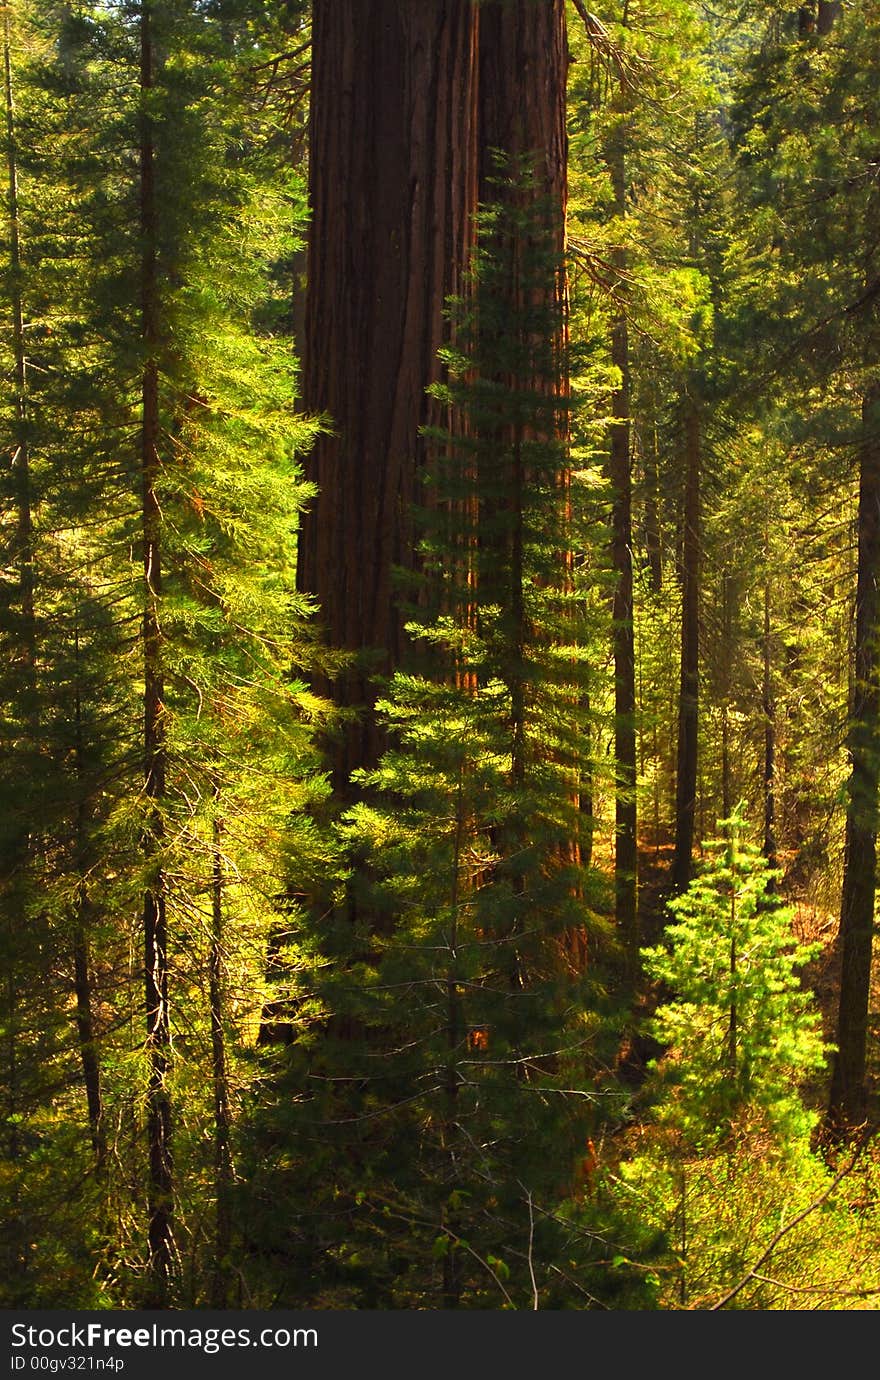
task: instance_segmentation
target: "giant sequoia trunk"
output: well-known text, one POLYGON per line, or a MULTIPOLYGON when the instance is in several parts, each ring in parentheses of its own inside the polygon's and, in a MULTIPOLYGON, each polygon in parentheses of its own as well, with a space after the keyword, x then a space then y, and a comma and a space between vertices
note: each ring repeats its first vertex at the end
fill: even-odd
POLYGON ((442 305, 449 295, 463 292, 478 194, 489 194, 494 168, 489 149, 535 159, 536 190, 547 196, 559 249, 563 246, 566 175, 565 84, 567 53, 563 0, 520 0, 476 6, 469 0, 419 5, 403 0, 314 0, 313 21, 309 271, 304 371, 304 406, 328 417, 333 430, 317 440, 306 469, 319 492, 302 526, 297 577, 299 588, 317 595, 327 643, 354 655, 352 666, 321 686, 341 706, 359 706, 363 711, 333 751, 334 785, 344 795, 352 768, 374 763, 382 745, 374 716, 372 678, 400 665, 405 650, 404 613, 394 580, 394 567, 410 570, 418 564, 411 506, 421 498, 419 480, 426 446, 419 429, 440 419, 438 407, 424 392, 442 373, 436 352, 449 336, 442 305))
MULTIPOLYGON (((565 102, 568 56, 563 0, 502 0, 483 4, 480 10, 479 98, 478 105, 479 153, 478 199, 481 205, 511 203, 529 214, 522 223, 533 226, 537 245, 516 244, 516 217, 503 217, 505 242, 496 246, 499 261, 507 265, 507 281, 498 288, 509 297, 509 319, 523 323, 531 303, 539 318, 555 324, 554 358, 558 363, 547 369, 545 342, 536 342, 533 354, 543 360, 534 377, 505 379, 506 386, 554 396, 569 393, 565 354, 567 342, 566 287, 562 272, 567 192, 567 144, 565 102), (547 258, 547 280, 536 284, 534 262, 528 271, 524 267, 539 245, 538 254, 547 258)), ((529 638, 524 623, 522 514, 528 475, 521 464, 526 438, 518 422, 499 441, 511 452, 512 469, 505 499, 511 507, 510 535, 514 545, 509 562, 513 584, 505 599, 516 627, 513 639, 522 649, 529 638)), ((524 686, 512 685, 513 777, 523 777, 524 686)), ((549 409, 545 423, 556 433, 557 420, 549 409)), ((564 488, 568 476, 560 474, 560 485, 564 488)), ((560 552, 560 561, 568 561, 568 552, 560 552)), ((530 353, 525 340, 523 358, 530 353)))
MULTIPOLYGON (((530 478, 526 457, 530 441, 560 440, 560 427, 567 427, 566 412, 554 400, 567 397, 567 297, 564 264, 567 175, 566 89, 568 58, 565 12, 563 0, 502 0, 481 5, 478 116, 479 146, 478 202, 514 211, 500 217, 501 232, 488 231, 489 250, 504 267, 495 289, 505 301, 495 303, 496 320, 502 333, 507 319, 520 334, 517 372, 498 381, 515 396, 533 392, 551 399, 551 405, 502 428, 498 451, 511 457, 503 492, 481 503, 479 541, 483 547, 480 578, 491 577, 493 533, 505 531, 510 547, 499 562, 509 575, 509 589, 499 589, 499 601, 509 614, 511 663, 507 677, 511 700, 511 778, 518 787, 525 781, 528 689, 525 650, 535 633, 527 624, 525 585, 526 511, 530 478), (554 339, 529 339, 529 321, 542 321, 554 339), (547 277, 535 275, 537 264, 547 260, 547 277), (504 521, 496 522, 495 504, 504 508, 504 521)), ((568 474, 559 473, 560 505, 567 505, 568 474)), ((560 568, 570 567, 570 551, 559 550, 560 568)), ((525 840, 512 838, 506 844, 515 855, 525 840)), ((574 797, 579 797, 581 781, 571 783, 574 797)), ((522 889, 522 879, 514 879, 514 890, 522 889)), ((513 982, 521 980, 515 964, 513 982)))
POLYGON ((308 477, 318 484, 318 494, 302 526, 297 577, 299 589, 316 594, 328 644, 355 654, 354 665, 323 688, 341 705, 366 707, 334 752, 334 786, 344 793, 352 769, 375 761, 381 745, 371 705, 371 676, 401 664, 405 618, 394 584, 394 567, 412 569, 416 561, 411 505, 420 498, 419 479, 425 448, 419 428, 440 418, 424 390, 441 375, 436 353, 448 334, 442 309, 448 294, 460 292, 471 239, 475 194, 475 89, 477 17, 470 0, 418 5, 408 0, 314 0, 310 178, 311 216, 304 380, 304 407, 329 418, 333 430, 318 440, 308 460, 308 477))
POLYGON ((532 195, 545 203, 548 221, 553 230, 553 247, 561 257, 564 249, 567 190, 567 145, 565 100, 568 60, 565 12, 563 0, 491 0, 480 7, 479 116, 480 202, 497 199, 495 151, 518 164, 531 159, 534 175, 532 195))

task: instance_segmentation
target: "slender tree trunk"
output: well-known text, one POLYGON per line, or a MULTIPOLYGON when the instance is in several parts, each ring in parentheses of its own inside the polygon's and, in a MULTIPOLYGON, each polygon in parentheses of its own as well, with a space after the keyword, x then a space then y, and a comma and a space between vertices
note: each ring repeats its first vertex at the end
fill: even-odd
MULTIPOLYGON (((445 1075, 445 1120, 443 1136, 444 1149, 450 1160, 450 1179, 454 1184, 458 1176, 457 1156, 460 1152, 461 1131, 458 1106, 461 1075, 458 1062, 461 1043, 464 1037, 461 986, 459 979, 459 919, 461 887, 461 858, 466 836, 466 824, 463 794, 464 777, 468 764, 462 760, 459 765, 456 805, 456 830, 453 856, 450 907, 449 953, 446 986, 446 1029, 448 1057, 445 1075)), ((459 1306, 461 1298, 460 1252, 454 1249, 450 1239, 443 1261, 443 1308, 453 1309, 459 1306)), ((444 1206, 443 1224, 458 1236, 458 1217, 446 1202, 444 1206)))
MULTIPOLYGON (((148 879, 143 906, 146 1042, 149 1065, 147 1094, 148 1184, 149 1306, 166 1307, 173 1256, 173 1174, 171 1109, 167 1084, 170 1044, 165 880, 161 858, 164 841, 163 809, 166 786, 166 744, 164 710, 163 645, 160 625, 162 516, 157 490, 161 466, 159 448, 160 426, 159 377, 160 311, 157 248, 158 214, 155 175, 156 154, 152 118, 148 110, 143 116, 140 148, 141 322, 144 362, 141 389, 142 536, 143 543, 144 793, 150 803, 142 840, 148 879)), ((143 0, 140 19, 140 86, 145 98, 155 85, 156 66, 151 6, 143 0)))
MULTIPOLYGON (((26 395, 26 359, 24 345, 21 248, 18 191, 18 168, 13 81, 12 75, 10 7, 6 4, 3 16, 3 58, 5 123, 7 158, 7 208, 9 220, 9 276, 12 313, 15 390, 13 452, 15 507, 15 559, 18 569, 21 613, 20 648, 16 650, 24 672, 25 718, 32 722, 36 707, 35 684, 36 656, 33 591, 32 533, 26 395)), ((7 1015, 6 1019, 7 1117, 9 1158, 14 1162, 18 1158, 20 1147, 18 1128, 18 1066, 16 1045, 17 993, 13 956, 17 950, 14 922, 6 918, 10 936, 6 981, 7 1015)), ((26 851, 26 837, 14 847, 26 851)), ((14 871, 17 860, 13 856, 9 870, 14 871)))
POLYGON ((30 443, 27 398, 27 365, 25 345, 23 303, 23 268, 18 189, 18 153, 11 57, 10 7, 6 3, 3 16, 4 93, 7 157, 7 202, 9 221, 9 285, 12 314, 12 338, 15 385, 15 429, 13 463, 15 478, 16 561, 18 568, 21 617, 20 654, 24 677, 24 695, 26 718, 35 732, 36 726, 36 660, 35 580, 30 461, 30 443))
POLYGON ((86 797, 79 630, 76 626, 74 633, 75 682, 74 687, 74 750, 77 787, 76 834, 76 866, 79 879, 73 925, 74 990, 76 1009, 76 1022, 90 1133, 97 1167, 102 1170, 106 1157, 106 1147, 100 1067, 94 1021, 89 934, 89 902, 86 885, 86 797))
POLYGON ((728 1020, 728 1038, 727 1042, 728 1068, 730 1078, 735 1084, 738 1074, 738 1010, 735 992, 738 959, 735 928, 736 924, 736 894, 734 890, 731 896, 731 932, 729 958, 729 970, 731 982, 731 999, 728 1020))
MULTIPOLYGON (((21 704, 31 753, 38 744, 37 662, 34 593, 34 564, 25 341, 23 306, 23 266, 18 185, 18 155, 11 44, 10 4, 5 4, 3 16, 3 72, 7 178, 6 203, 9 222, 8 280, 12 318, 12 344, 14 367, 13 475, 14 529, 13 561, 18 573, 20 621, 14 636, 14 656, 22 674, 21 704)), ((20 1012, 27 1012, 19 990, 18 958, 21 951, 21 922, 11 910, 3 920, 7 932, 5 990, 6 1151, 12 1170, 9 1191, 9 1220, 4 1247, 4 1262, 9 1276, 23 1290, 31 1256, 30 1238, 21 1208, 22 1179, 18 1166, 22 1148, 19 1119, 21 1114, 20 1073, 17 1043, 20 1031, 20 1012)), ((25 821, 11 844, 8 873, 12 876, 31 849, 30 827, 25 821)))
MULTIPOLYGON (((763 666, 762 709, 764 721, 764 752, 763 769, 764 791, 764 853, 769 867, 776 868, 775 805, 775 787, 776 729, 775 706, 773 693, 772 658, 771 590, 769 576, 764 585, 763 633, 763 666)), ((775 883, 772 878, 768 883, 768 891, 775 889, 775 883)))
POLYGON ((90 963, 90 948, 87 930, 84 923, 87 902, 82 893, 78 900, 78 923, 74 935, 74 984, 76 1007, 76 1020, 91 1139, 97 1167, 102 1168, 106 1158, 106 1138, 104 1123, 100 1071, 94 1025, 90 963))
POLYGON ((721 711, 721 816, 725 821, 729 818, 733 807, 730 753, 730 712, 731 678, 730 671, 733 655, 733 613, 732 578, 726 570, 722 576, 721 604, 720 687, 721 711))
POLYGON ((830 33, 841 11, 841 0, 819 0, 817 26, 818 35, 826 35, 830 33))
POLYGON ((449 336, 443 313, 446 297, 462 291, 475 207, 475 90, 478 15, 470 0, 418 5, 408 0, 314 0, 313 25, 309 264, 303 407, 329 416, 334 431, 319 438, 307 461, 307 474, 319 492, 302 526, 297 577, 299 588, 316 594, 328 643, 356 654, 354 667, 319 686, 341 705, 367 707, 332 753, 334 788, 345 796, 351 769, 376 762, 381 741, 372 709, 372 676, 399 666, 404 650, 404 612, 391 578, 394 566, 412 570, 416 561, 411 505, 420 500, 419 477, 426 449, 419 428, 440 419, 439 405, 424 392, 442 374, 436 351, 449 336))
POLYGON ((224 994, 224 939, 222 823, 216 816, 213 825, 212 924, 209 960, 209 993, 214 1101, 214 1160, 216 1215, 215 1252, 211 1288, 211 1308, 222 1309, 230 1306, 230 1256, 232 1241, 232 1203, 233 1168, 231 1146, 231 1115, 224 1026, 225 999, 224 994))
POLYGON ((581 862, 584 867, 589 867, 592 861, 594 812, 593 757, 592 731, 590 726, 591 698, 589 694, 584 694, 581 705, 585 720, 583 754, 578 801, 579 809, 584 821, 581 848, 581 862))
MULTIPOLYGON (((632 550, 632 454, 631 450, 629 328, 625 304, 613 319, 611 335, 611 362, 619 370, 620 383, 612 395, 613 424, 610 439, 609 474, 613 498, 611 521, 611 563, 616 578, 612 608, 615 708, 615 883, 617 931, 625 953, 628 975, 634 982, 639 966, 639 939, 637 901, 637 847, 636 674, 632 550)), ((608 154, 617 217, 621 222, 627 214, 625 102, 622 98, 623 111, 608 154)), ((621 276, 617 291, 624 296, 625 250, 616 250, 614 264, 621 276)))
POLYGON ((651 578, 651 587, 654 594, 659 595, 662 591, 662 550, 658 493, 658 467, 656 426, 652 416, 645 428, 643 445, 644 481, 644 533, 645 547, 651 578))
POLYGON ((854 684, 849 741, 851 768, 846 826, 845 858, 839 942, 842 962, 836 1047, 829 1101, 828 1126, 834 1132, 844 1132, 861 1124, 866 1116, 866 1055, 876 884, 876 850, 880 772, 880 662, 877 655, 880 624, 880 384, 873 383, 863 401, 858 518, 858 562, 855 623, 854 684))
POLYGON ((683 517, 681 578, 682 582, 681 657, 676 785, 676 831, 672 878, 674 889, 679 892, 686 889, 691 879, 698 763, 699 641, 699 593, 701 558, 701 444, 700 421, 696 400, 689 396, 685 400, 685 483, 683 517))
POLYGON ((17 995, 13 968, 10 963, 7 969, 5 985, 6 1009, 4 1023, 6 1066, 5 1088, 6 1092, 6 1131, 8 1159, 14 1164, 20 1154, 20 1139, 18 1129, 18 1065, 16 1039, 17 1027, 17 995))

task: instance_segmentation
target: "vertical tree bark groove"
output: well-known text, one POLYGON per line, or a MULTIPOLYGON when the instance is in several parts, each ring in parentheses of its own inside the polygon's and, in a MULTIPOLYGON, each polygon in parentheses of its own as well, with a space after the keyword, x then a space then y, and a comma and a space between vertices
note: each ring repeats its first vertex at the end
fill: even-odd
MULTIPOLYGON (((319 492, 301 528, 297 587, 318 596, 320 620, 330 645, 361 655, 358 664, 321 688, 343 706, 371 705, 370 673, 386 673, 400 664, 404 649, 403 614, 393 586, 393 567, 413 568, 416 562, 410 507, 419 497, 418 477, 426 451, 419 427, 439 419, 438 404, 425 397, 425 389, 441 376, 437 352, 448 336, 442 308, 448 295, 461 292, 471 241, 475 194, 477 17, 470 0, 451 0, 441 5, 415 5, 402 0, 318 0, 314 3, 310 196, 312 204, 303 407, 329 417, 334 432, 319 438, 307 461, 307 474, 319 492)), ((351 769, 375 762, 381 743, 369 707, 334 751, 333 773, 336 789, 344 794, 351 769)))
POLYGON ((699 644, 699 595, 701 556, 701 437, 700 420, 696 399, 689 397, 685 400, 685 489, 684 493, 681 573, 682 589, 681 657, 676 785, 676 831, 672 878, 673 887, 678 892, 685 890, 691 880, 698 764, 699 644))
POLYGON ((554 249, 562 256, 565 244, 565 219, 567 204, 567 142, 565 99, 568 65, 568 50, 564 4, 559 0, 516 0, 512 3, 495 0, 480 7, 479 108, 479 198, 482 203, 496 199, 494 151, 500 151, 512 160, 533 159, 535 197, 544 200, 553 225, 554 249))
MULTIPOLYGON (((165 882, 160 858, 165 835, 162 808, 165 795, 166 755, 162 637, 160 625, 162 516, 157 491, 161 462, 159 450, 160 428, 159 368, 160 316, 157 246, 158 214, 155 178, 155 146, 151 115, 143 113, 139 161, 141 258, 141 325, 144 356, 141 396, 142 530, 144 585, 143 638, 144 692, 144 793, 150 805, 142 841, 148 876, 143 905, 146 1043, 149 1064, 147 1089, 149 1304, 154 1307, 166 1306, 173 1256, 173 1174, 171 1109, 167 1085, 170 1040, 165 882)), ((140 82, 143 96, 155 86, 155 59, 151 5, 142 3, 140 19, 140 82)))

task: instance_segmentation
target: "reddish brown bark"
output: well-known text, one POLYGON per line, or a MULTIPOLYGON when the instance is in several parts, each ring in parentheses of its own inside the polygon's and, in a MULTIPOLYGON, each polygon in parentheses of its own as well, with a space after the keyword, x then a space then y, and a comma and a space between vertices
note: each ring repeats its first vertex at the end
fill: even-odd
POLYGON ((533 196, 546 200, 548 220, 554 226, 555 248, 561 257, 564 248, 567 195, 567 143, 565 98, 568 62, 565 10, 562 0, 498 0, 480 6, 479 109, 479 195, 481 203, 497 199, 495 179, 495 151, 500 151, 515 164, 531 159, 534 172, 533 196))
MULTIPOLYGON (((403 614, 393 579, 393 567, 413 568, 415 561, 411 506, 420 498, 419 479, 426 447, 420 427, 438 419, 437 407, 424 392, 441 375, 436 353, 448 335, 443 310, 447 296, 461 291, 471 240, 475 195, 477 14, 469 0, 423 5, 400 0, 314 0, 309 266, 303 406, 330 419, 334 432, 318 439, 306 468, 320 490, 301 528, 298 587, 317 596, 327 643, 359 654, 359 663, 328 687, 340 705, 370 705, 370 675, 399 665, 404 647, 403 614)), ((333 756, 336 789, 345 791, 351 768, 376 761, 380 735, 369 710, 348 731, 333 756)))
MULTIPOLYGON (((489 253, 500 273, 493 283, 493 329, 516 332, 513 373, 497 380, 515 397, 529 391, 547 397, 550 406, 534 409, 527 422, 501 423, 497 454, 509 456, 509 468, 501 485, 492 458, 486 485, 480 485, 478 543, 488 545, 480 557, 481 580, 493 580, 499 534, 510 544, 497 566, 507 574, 507 587, 499 587, 497 599, 509 618, 509 664, 503 674, 510 693, 511 779, 519 785, 525 781, 528 750, 528 707, 531 697, 525 651, 538 631, 529 626, 526 605, 526 515, 531 477, 525 456, 531 440, 567 441, 567 288, 564 267, 567 176, 566 88, 568 61, 565 8, 561 0, 502 0, 481 5, 478 114, 480 206, 513 207, 518 214, 503 215, 487 231, 489 253)), ((559 576, 571 573, 571 552, 560 522, 559 576)), ((584 960, 583 936, 578 932, 564 936, 566 944, 579 966, 584 960)), ((520 987, 525 979, 516 946, 511 947, 511 985, 520 987)), ((559 469, 560 511, 566 508, 569 477, 563 458, 559 469)), ((512 856, 518 855, 525 841, 514 832, 500 843, 512 856)), ((582 782, 576 774, 571 783, 573 802, 583 804, 582 782)), ((568 860, 577 861, 579 847, 574 839, 562 850, 568 860)), ((525 894, 524 878, 512 878, 514 894, 525 894)))
POLYGON ((319 490, 301 532, 297 585, 317 596, 327 644, 356 654, 353 667, 319 686, 343 706, 367 706, 333 751, 335 788, 345 793, 352 768, 375 762, 381 743, 371 704, 371 677, 399 666, 405 650, 404 613, 392 572, 417 565, 411 506, 421 498, 419 480, 427 446, 419 429, 440 419, 438 406, 424 392, 442 374, 436 351, 449 336, 443 308, 447 296, 463 291, 477 197, 489 193, 493 149, 534 157, 537 190, 548 197, 560 251, 563 246, 566 178, 565 79, 568 58, 563 0, 531 0, 475 5, 469 0, 419 5, 403 0, 315 0, 313 15, 312 120, 310 136, 311 205, 304 383, 304 408, 328 417, 334 431, 318 440, 306 465, 319 490))

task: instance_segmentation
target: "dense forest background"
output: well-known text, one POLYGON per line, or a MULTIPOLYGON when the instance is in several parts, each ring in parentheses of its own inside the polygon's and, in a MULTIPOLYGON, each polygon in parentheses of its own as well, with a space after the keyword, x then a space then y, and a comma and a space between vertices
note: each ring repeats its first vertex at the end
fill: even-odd
POLYGON ((880 745, 880 13, 872 0, 608 0, 132 0, 4 0, 0 383, 0 1084, 3 1307, 425 1309, 874 1309, 880 1296, 880 1163, 876 1148, 879 995, 872 973, 880 745))

